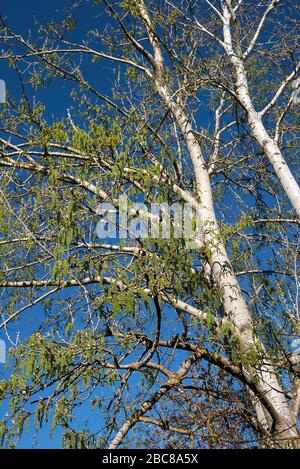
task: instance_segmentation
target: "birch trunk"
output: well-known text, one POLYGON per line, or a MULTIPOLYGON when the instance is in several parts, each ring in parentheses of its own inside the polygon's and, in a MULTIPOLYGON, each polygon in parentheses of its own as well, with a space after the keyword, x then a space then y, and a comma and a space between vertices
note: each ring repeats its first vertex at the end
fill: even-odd
MULTIPOLYGON (((219 288, 226 317, 232 322, 246 352, 257 345, 258 341, 254 334, 252 319, 245 301, 243 297, 224 245, 221 240, 220 233, 214 210, 209 176, 201 152, 200 146, 193 133, 192 128, 184 112, 177 104, 173 102, 165 86, 157 81, 157 89, 166 104, 172 112, 183 133, 193 164, 199 198, 199 211, 203 227, 204 244, 209 247, 211 255, 209 261, 214 281, 219 288)), ((298 437, 289 408, 273 368, 267 361, 258 372, 253 369, 244 371, 250 374, 252 379, 258 379, 263 393, 269 399, 272 410, 273 424, 279 437, 278 446, 284 446, 286 439, 298 437)), ((265 426, 265 417, 263 422, 265 426)))
MULTIPOLYGON (((250 94, 243 56, 239 44, 237 44, 237 51, 235 52, 232 40, 232 36, 230 27, 232 15, 225 3, 223 9, 223 24, 224 46, 228 56, 236 72, 236 94, 239 101, 245 110, 248 123, 255 139, 269 160, 285 192, 297 214, 300 219, 300 188, 296 180, 290 170, 282 154, 276 141, 270 137, 263 123, 262 116, 255 109, 250 94)), ((237 42, 240 40, 237 36, 237 42)))
MULTIPOLYGON (((192 126, 181 105, 174 101, 165 81, 163 59, 158 39, 155 34, 153 26, 144 3, 140 1, 140 14, 146 26, 150 42, 154 52, 152 59, 155 72, 154 80, 156 88, 166 107, 170 110, 182 132, 192 161, 195 177, 199 202, 199 214, 202 225, 204 243, 209 248, 210 254, 209 263, 214 281, 220 292, 226 317, 231 321, 246 353, 255 348, 259 339, 255 337, 251 315, 242 294, 224 245, 221 239, 218 224, 215 213, 209 175, 198 140, 194 134, 192 126)), ((273 427, 270 431, 275 431, 277 447, 285 446, 288 440, 298 438, 298 433, 292 418, 290 410, 272 365, 266 361, 258 372, 253 368, 245 367, 245 373, 254 380, 258 381, 261 391, 270 403, 268 411, 271 415, 273 420, 273 427)), ((267 420, 264 416, 263 426, 267 420)), ((259 347, 263 349, 261 342, 259 347)))
MULTIPOLYGON (((183 110, 171 99, 165 86, 157 81, 157 88, 165 103, 172 112, 183 133, 193 164, 199 198, 199 212, 203 227, 204 244, 209 247, 210 255, 209 261, 214 281, 220 292, 226 317, 232 322, 246 352, 257 345, 258 340, 255 336, 251 316, 242 294, 224 245, 221 240, 219 228, 215 214, 209 177, 199 144, 193 133, 192 128, 183 110)), ((264 395, 268 397, 272 410, 273 424, 279 437, 278 446, 284 446, 286 439, 298 437, 289 408, 273 368, 267 361, 258 373, 253 369, 244 371, 250 374, 252 379, 259 379, 260 386, 264 395)), ((265 417, 263 422, 265 426, 265 417)))

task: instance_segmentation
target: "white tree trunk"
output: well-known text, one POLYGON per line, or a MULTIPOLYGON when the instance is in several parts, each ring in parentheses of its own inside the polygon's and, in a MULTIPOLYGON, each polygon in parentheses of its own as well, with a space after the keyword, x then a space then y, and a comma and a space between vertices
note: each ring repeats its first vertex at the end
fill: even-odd
MULTIPOLYGON (((220 291, 226 316, 232 323, 242 343, 246 353, 256 346, 259 341, 255 336, 251 316, 234 273, 224 245, 221 240, 220 233, 214 209, 209 175, 202 155, 200 146, 194 134, 191 126, 184 112, 177 103, 173 101, 164 83, 156 79, 156 86, 167 107, 171 110, 184 136, 190 154, 194 169, 199 199, 199 212, 202 223, 204 242, 211 252, 209 262, 214 281, 220 291)), ((277 442, 278 446, 284 446, 288 438, 298 438, 298 433, 292 418, 290 410, 272 365, 266 361, 259 371, 252 369, 244 370, 254 380, 258 380, 262 394, 268 399, 272 415, 274 428, 279 435, 277 442)), ((265 426, 266 420, 265 415, 261 423, 265 426)), ((261 342, 259 347, 263 349, 261 342)))
MULTIPOLYGON (((155 33, 154 28, 143 0, 139 0, 140 15, 146 26, 150 42, 152 46, 154 55, 148 57, 154 70, 154 84, 165 105, 169 109, 182 132, 192 161, 197 189, 197 195, 199 202, 198 212, 201 219, 203 240, 210 253, 209 258, 210 269, 215 283, 219 290, 221 296, 226 317, 231 321, 234 331, 239 338, 245 353, 249 352, 259 344, 259 349, 264 350, 262 342, 255 335, 251 315, 242 294, 224 245, 222 241, 215 213, 209 175, 201 150, 199 143, 193 132, 192 126, 181 105, 173 99, 164 77, 164 63, 159 41, 155 33)), ((290 438, 298 439, 298 434, 292 414, 281 387, 272 364, 267 361, 261 365, 259 370, 249 366, 244 366, 244 372, 258 387, 261 395, 255 397, 264 401, 264 411, 259 413, 257 417, 262 419, 262 426, 266 425, 268 413, 272 418, 272 428, 275 432, 275 446, 285 446, 290 438)), ((300 217, 300 192, 296 183, 287 166, 282 163, 280 152, 275 151, 275 145, 267 135, 262 123, 259 123, 259 116, 249 108, 250 121, 258 137, 263 139, 263 147, 274 164, 284 186, 297 208, 297 212, 300 217), (296 198, 292 192, 296 192, 296 198)), ((250 106, 251 101, 247 89, 247 80, 239 68, 238 79, 241 99, 245 100, 245 105, 250 106)), ((228 50, 232 48, 230 30, 230 16, 226 7, 227 18, 224 25, 225 44, 227 43, 228 50)))
POLYGON ((300 219, 300 188, 289 168, 282 154, 276 141, 270 137, 263 123, 262 117, 255 109, 250 95, 246 71, 245 69, 243 56, 234 50, 230 25, 232 19, 232 15, 226 5, 224 5, 223 12, 224 19, 223 23, 224 45, 225 49, 230 60, 236 71, 236 94, 239 101, 245 110, 248 123, 252 131, 254 137, 269 160, 285 192, 297 214, 300 219))

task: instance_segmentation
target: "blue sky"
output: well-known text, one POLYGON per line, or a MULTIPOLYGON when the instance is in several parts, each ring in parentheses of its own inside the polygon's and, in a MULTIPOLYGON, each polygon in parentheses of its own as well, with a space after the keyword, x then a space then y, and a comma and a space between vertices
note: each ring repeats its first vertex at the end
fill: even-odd
MULTIPOLYGON (((77 3, 72 0, 46 0, 42 1, 34 0, 25 1, 19 0, 8 1, 1 1, 0 12, 7 24, 15 33, 22 34, 27 38, 29 30, 34 42, 37 37, 39 25, 47 23, 51 20, 60 22, 64 17, 64 11, 69 9, 72 5, 77 3)), ((66 117, 67 108, 75 104, 70 96, 70 92, 74 85, 65 80, 61 80, 58 87, 56 82, 45 90, 40 89, 33 92, 31 87, 27 87, 26 90, 29 96, 37 95, 42 102, 46 104, 46 115, 51 121, 53 117, 57 118, 66 117)), ((102 24, 107 21, 107 16, 99 15, 103 10, 102 6, 94 8, 89 4, 84 2, 79 9, 73 10, 72 15, 76 21, 76 27, 74 32, 67 38, 76 41, 81 42, 88 30, 95 28, 101 28, 102 24)), ((83 70, 89 82, 99 88, 99 84, 103 93, 110 94, 111 82, 109 70, 111 64, 106 61, 100 62, 104 72, 94 76, 94 70, 87 62, 83 64, 83 70)), ((4 79, 9 94, 15 97, 20 93, 20 84, 16 75, 7 65, 7 61, 0 61, 0 78, 4 79)), ((96 69, 99 71, 99 64, 96 69)))

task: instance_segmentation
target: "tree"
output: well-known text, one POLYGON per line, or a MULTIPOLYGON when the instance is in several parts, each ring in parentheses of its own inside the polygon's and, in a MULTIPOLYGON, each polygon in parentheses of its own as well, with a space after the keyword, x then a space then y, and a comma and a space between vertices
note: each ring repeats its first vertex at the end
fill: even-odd
MULTIPOLYGON (((9 412, 1 425, 3 445, 16 445, 26 423, 34 417, 37 427, 52 419, 52 429, 61 428, 64 447, 107 447, 150 445, 213 447, 299 447, 298 420, 300 393, 297 353, 290 348, 299 338, 299 257, 300 189, 296 178, 300 168, 296 157, 299 109, 295 97, 295 80, 299 76, 297 15, 299 7, 292 1, 269 0, 256 4, 240 1, 114 1, 102 0, 90 5, 92 17, 99 19, 100 26, 78 35, 75 18, 80 16, 80 4, 66 13, 62 23, 49 22, 27 38, 10 28, 8 19, 2 18, 2 57, 20 78, 23 95, 20 101, 11 96, 1 112, 1 255, 2 327, 10 341, 10 377, 1 383, 1 400, 10 402, 9 412), (140 237, 134 202, 149 204, 188 204, 197 214, 191 244, 171 230, 168 237, 140 237), (95 231, 101 203, 109 203, 121 210, 120 194, 126 195, 132 232, 127 238, 99 239, 95 231), (71 92, 73 106, 63 110, 61 119, 47 117, 47 106, 32 95, 41 89, 62 84, 71 92), (35 316, 33 332, 17 341, 21 322, 31 309, 35 316), (110 63, 112 86, 109 91, 99 78, 110 63), (82 412, 90 416, 90 429, 79 423, 82 412)), ((157 223, 165 213, 152 215, 157 223)), ((122 223, 119 218, 112 220, 118 228, 122 223)))

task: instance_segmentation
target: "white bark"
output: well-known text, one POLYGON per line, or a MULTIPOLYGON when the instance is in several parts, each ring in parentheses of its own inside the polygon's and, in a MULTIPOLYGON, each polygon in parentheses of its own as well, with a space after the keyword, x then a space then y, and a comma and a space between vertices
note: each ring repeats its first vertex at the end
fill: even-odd
MULTIPOLYGON (((240 52, 234 50, 231 31, 231 22, 233 19, 232 14, 229 9, 226 1, 223 8, 223 21, 224 47, 230 60, 236 71, 236 95, 240 103, 246 111, 247 120, 254 137, 269 160, 273 167, 274 171, 282 185, 285 192, 297 214, 300 219, 300 188, 296 180, 290 170, 283 156, 275 139, 271 138, 263 123, 262 117, 265 113, 267 109, 271 108, 278 98, 286 85, 294 76, 294 71, 283 84, 274 98, 263 112, 259 114, 255 109, 250 94, 243 56, 240 52)), ((252 49, 252 44, 249 51, 249 53, 252 49)))
MULTIPOLYGON (((210 265, 214 280, 220 291, 222 297, 224 310, 227 318, 231 320, 246 352, 257 345, 253 329, 252 319, 244 299, 224 246, 220 238, 220 233, 214 210, 209 177, 201 152, 199 144, 192 131, 191 126, 182 110, 170 99, 164 86, 158 84, 158 90, 173 113, 184 135, 193 163, 200 203, 199 212, 202 220, 205 245, 209 247, 211 252, 210 265)), ((282 439, 292 437, 297 438, 298 435, 293 423, 289 408, 272 366, 266 362, 258 372, 251 370, 252 379, 258 379, 263 393, 268 397, 276 418, 277 431, 282 434, 282 439)))
MULTIPOLYGON (((155 83, 157 90, 165 105, 172 113, 184 136, 192 162, 195 176, 199 201, 199 212, 202 223, 204 242, 211 252, 209 261, 214 281, 220 292, 226 317, 230 319, 243 345, 245 352, 249 352, 257 344, 258 340, 255 335, 251 316, 234 273, 224 245, 221 239, 218 225, 214 209, 209 174, 201 150, 199 143, 195 136, 190 122, 181 106, 173 100, 172 96, 164 79, 163 61, 158 39, 155 35, 153 27, 143 2, 140 1, 140 14, 146 25, 150 42, 153 48, 155 65, 155 83)), ((278 446, 285 446, 287 438, 298 438, 298 434, 293 421, 290 410, 272 366, 267 361, 258 372, 252 368, 247 367, 245 371, 252 379, 258 381, 261 390, 268 399, 270 404, 268 411, 271 411, 274 427, 278 436, 278 446)), ((287 177, 289 170, 287 166, 283 166, 277 152, 274 153, 274 144, 268 138, 268 142, 264 142, 264 147, 274 162, 277 170, 286 188, 291 196, 290 192, 295 189, 291 182, 291 177, 287 177)), ((293 198, 300 216, 300 190, 299 193, 299 208, 297 204, 298 199, 293 198)), ((245 90, 245 79, 240 76, 242 91, 245 90)), ((257 128, 257 117, 255 116, 255 128, 257 128)), ((225 33, 225 42, 229 40, 225 33)), ((243 93, 243 97, 247 97, 247 93, 243 93)), ((261 126, 258 133, 261 134, 261 126)), ((263 349, 261 342, 259 346, 263 349)), ((226 13, 228 19, 228 9, 226 13)))

